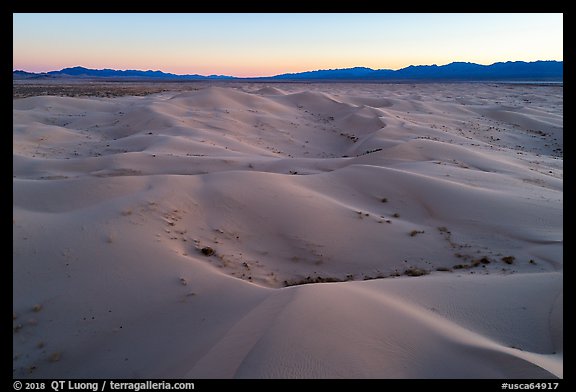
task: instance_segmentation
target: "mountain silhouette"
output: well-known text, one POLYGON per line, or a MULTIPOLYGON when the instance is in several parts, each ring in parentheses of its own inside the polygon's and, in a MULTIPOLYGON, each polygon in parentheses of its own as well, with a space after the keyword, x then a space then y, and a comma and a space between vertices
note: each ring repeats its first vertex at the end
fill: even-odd
POLYGON ((298 73, 277 75, 269 79, 298 80, 330 80, 334 79, 345 80, 349 79, 368 80, 563 80, 563 61, 540 61, 532 62, 512 61, 495 63, 491 65, 483 65, 466 62, 454 62, 443 66, 433 65, 413 65, 397 70, 381 69, 377 70, 361 67, 342 69, 313 71, 298 73))
POLYGON ((20 70, 13 71, 13 79, 66 78, 128 79, 143 80, 228 80, 291 81, 307 81, 347 80, 380 81, 427 80, 478 81, 497 80, 563 81, 563 61, 536 61, 532 62, 516 61, 494 63, 490 65, 483 65, 467 62, 455 62, 445 65, 412 65, 398 70, 382 69, 375 69, 360 67, 308 71, 296 73, 287 73, 273 76, 244 78, 222 75, 213 75, 205 76, 196 74, 180 75, 158 71, 99 69, 91 69, 79 66, 43 73, 33 73, 20 70))
POLYGON ((113 78, 135 78, 158 79, 199 79, 228 78, 232 78, 234 77, 217 75, 205 76, 196 74, 186 75, 179 75, 158 71, 146 70, 148 71, 135 70, 93 69, 77 66, 78 67, 65 68, 59 71, 51 71, 46 73, 51 76, 62 77, 68 76, 77 77, 113 78))

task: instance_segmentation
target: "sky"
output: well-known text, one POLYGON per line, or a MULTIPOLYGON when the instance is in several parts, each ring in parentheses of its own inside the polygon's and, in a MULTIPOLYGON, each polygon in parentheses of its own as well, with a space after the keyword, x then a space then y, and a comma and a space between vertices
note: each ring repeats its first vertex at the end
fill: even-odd
POLYGON ((171 14, 53 13, 35 14, 13 14, 13 68, 33 72, 43 72, 76 66, 99 69, 106 68, 118 69, 159 70, 176 74, 227 75, 242 77, 278 75, 282 73, 361 66, 376 69, 398 69, 411 65, 441 65, 456 61, 472 62, 486 65, 502 61, 563 60, 563 15, 559 13, 426 14, 298 13, 171 14))

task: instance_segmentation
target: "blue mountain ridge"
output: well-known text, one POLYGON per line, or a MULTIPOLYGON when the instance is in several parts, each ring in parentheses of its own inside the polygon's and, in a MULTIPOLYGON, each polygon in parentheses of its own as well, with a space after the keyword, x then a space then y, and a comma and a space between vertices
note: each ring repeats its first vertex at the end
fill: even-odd
POLYGON ((180 75, 158 71, 146 70, 148 71, 134 70, 125 70, 103 69, 99 70, 95 69, 90 69, 78 66, 77 67, 65 68, 59 71, 50 71, 46 73, 49 75, 59 77, 67 76, 82 77, 90 77, 113 78, 121 77, 132 78, 147 78, 178 79, 199 79, 222 78, 231 78, 233 77, 217 75, 205 76, 196 74, 186 75, 180 75))
POLYGON ((483 65, 467 62, 454 62, 444 65, 412 65, 398 70, 382 69, 375 70, 367 67, 359 67, 308 71, 296 73, 289 73, 266 77, 255 77, 245 78, 222 75, 213 75, 205 76, 196 74, 180 75, 158 71, 99 69, 91 69, 79 66, 43 73, 32 73, 20 70, 13 71, 13 79, 52 78, 102 78, 172 80, 277 80, 287 81, 292 80, 298 81, 307 80, 550 80, 561 81, 563 77, 563 61, 536 61, 532 62, 516 61, 494 63, 490 65, 483 65))

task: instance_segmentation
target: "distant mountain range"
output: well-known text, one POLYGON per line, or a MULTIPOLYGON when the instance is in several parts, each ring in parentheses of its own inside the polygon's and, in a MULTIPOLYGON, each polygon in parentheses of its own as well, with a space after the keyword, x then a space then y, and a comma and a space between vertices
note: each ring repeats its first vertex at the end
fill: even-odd
POLYGON ((135 70, 93 69, 77 66, 78 67, 65 68, 58 71, 51 71, 44 73, 32 73, 20 70, 13 71, 13 79, 29 79, 66 78, 100 78, 113 79, 117 78, 128 79, 162 79, 185 80, 223 79, 234 79, 234 77, 221 75, 215 75, 205 76, 196 74, 188 75, 180 75, 158 71, 146 70, 148 71, 135 70))
POLYGON ((484 80, 503 80, 559 81, 563 80, 563 61, 538 61, 532 62, 510 61, 484 65, 466 62, 455 62, 445 65, 412 65, 398 70, 382 69, 375 70, 370 68, 362 67, 308 71, 297 73, 289 73, 266 77, 243 78, 223 75, 213 75, 205 76, 196 74, 182 75, 149 70, 145 71, 137 70, 90 69, 82 67, 65 68, 59 71, 52 71, 44 73, 32 73, 20 70, 13 71, 13 80, 32 79, 46 79, 69 78, 136 80, 218 80, 297 81, 360 80, 364 81, 427 80, 479 81, 484 80))

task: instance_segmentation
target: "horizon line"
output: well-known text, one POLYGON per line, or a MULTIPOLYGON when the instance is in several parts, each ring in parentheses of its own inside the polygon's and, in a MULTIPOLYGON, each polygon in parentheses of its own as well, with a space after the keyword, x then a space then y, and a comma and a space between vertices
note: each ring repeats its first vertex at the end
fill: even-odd
POLYGON ((489 64, 484 64, 467 61, 454 61, 443 64, 411 64, 407 66, 396 69, 388 68, 372 68, 360 65, 351 67, 337 68, 324 68, 309 70, 286 72, 273 75, 261 76, 239 76, 220 74, 201 74, 197 73, 179 74, 164 71, 159 69, 155 70, 151 69, 144 70, 140 69, 130 69, 100 68, 91 68, 81 65, 69 66, 56 70, 33 72, 22 69, 13 69, 13 72, 19 71, 36 74, 46 74, 50 72, 56 72, 71 68, 82 68, 100 71, 104 70, 123 71, 154 72, 161 72, 167 74, 172 74, 178 76, 198 75, 201 76, 221 76, 248 79, 253 78, 260 78, 273 77, 281 75, 320 71, 341 70, 346 70, 358 68, 363 68, 375 71, 387 70, 396 71, 411 67, 426 66, 436 66, 440 67, 456 63, 474 64, 484 66, 491 66, 499 63, 522 62, 526 63, 543 62, 563 62, 563 60, 557 60, 548 59, 544 60, 536 60, 532 61, 518 60, 497 61, 489 64))

